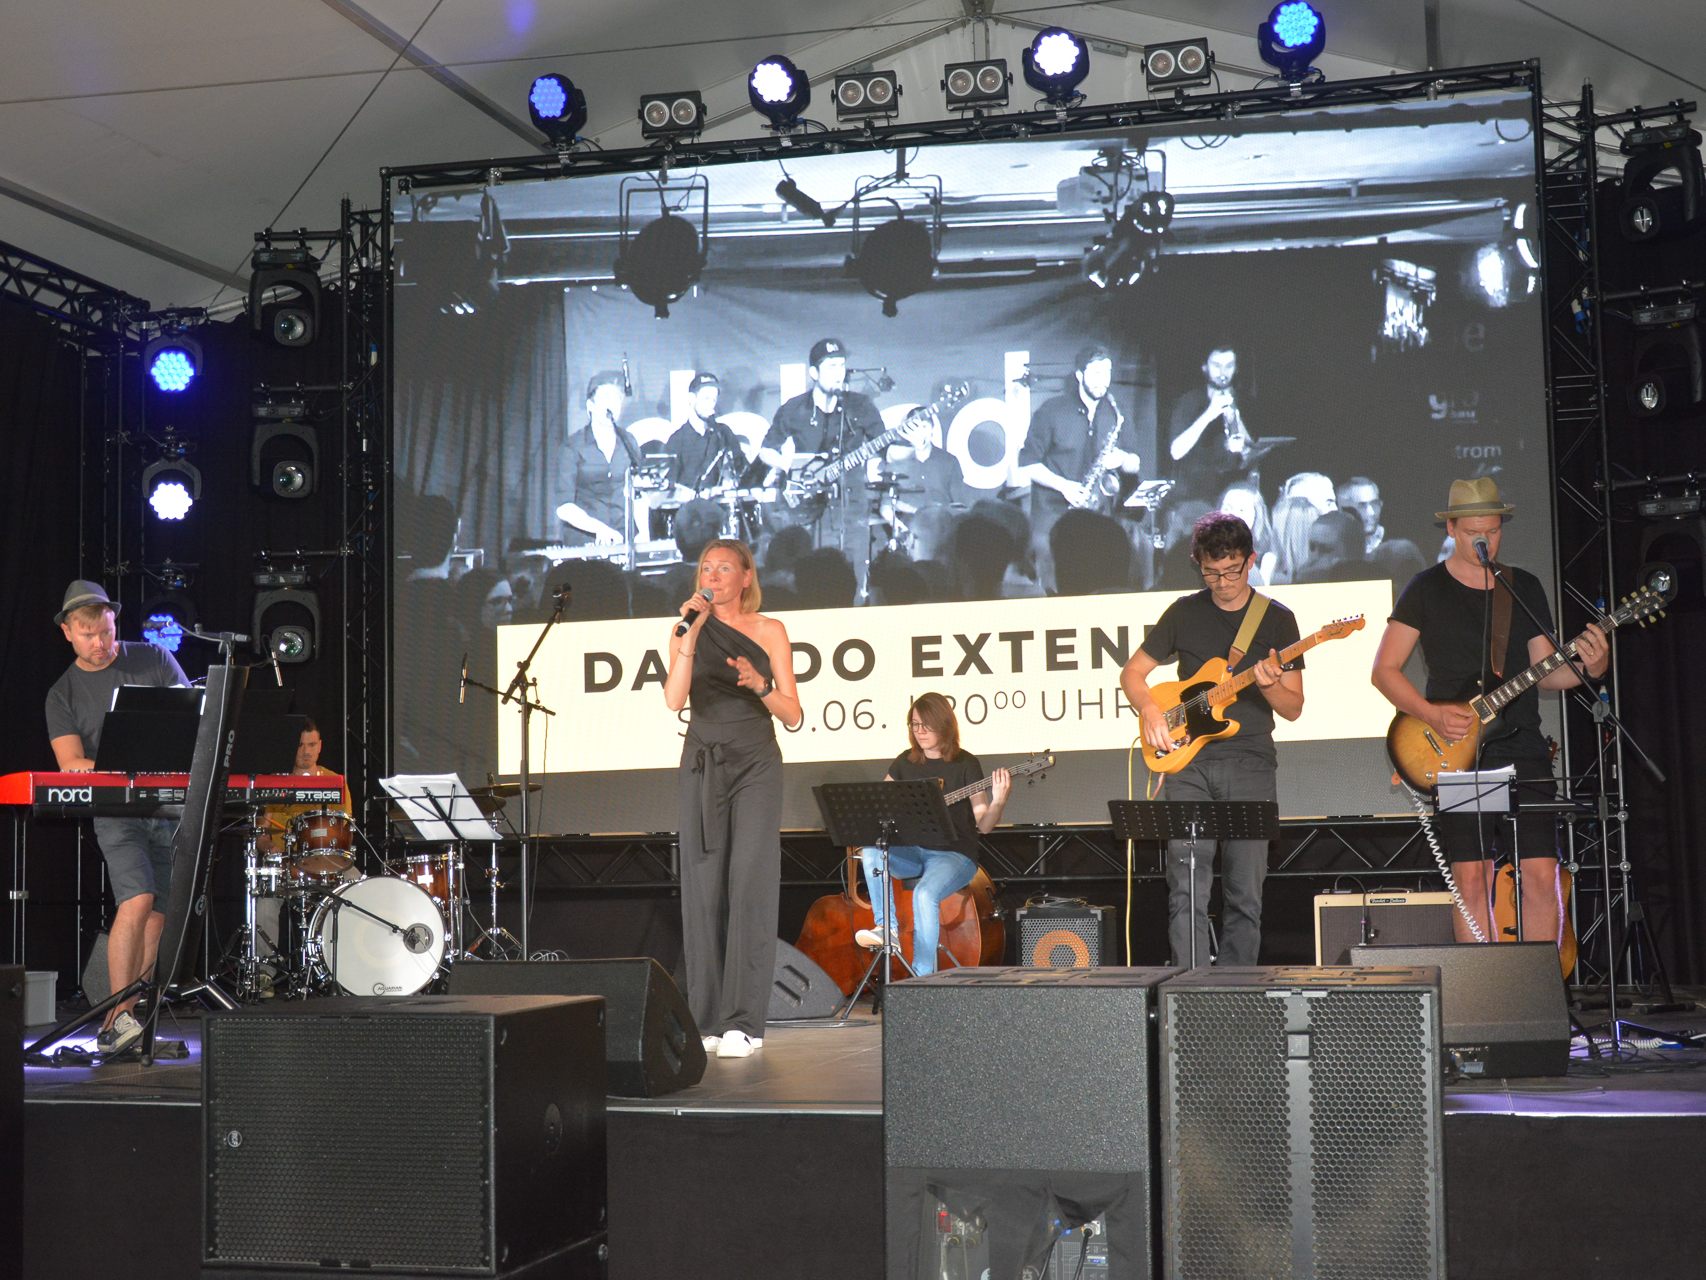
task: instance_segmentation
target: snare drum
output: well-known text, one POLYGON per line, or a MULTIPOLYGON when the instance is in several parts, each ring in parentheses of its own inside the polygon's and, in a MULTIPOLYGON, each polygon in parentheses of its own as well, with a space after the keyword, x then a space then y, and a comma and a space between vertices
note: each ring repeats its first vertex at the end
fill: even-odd
POLYGON ((421 853, 408 856, 392 866, 402 877, 423 889, 442 907, 451 903, 454 897, 460 897, 463 880, 463 863, 456 847, 452 846, 444 852, 421 853))
POLYGON ((336 886, 344 881, 354 865, 354 827, 352 819, 342 812, 319 811, 299 815, 291 821, 289 829, 290 852, 284 863, 286 878, 297 886, 336 886))
POLYGON ((422 991, 438 973, 446 949, 443 919, 426 891, 398 877, 365 878, 342 885, 321 900, 309 922, 309 934, 318 969, 348 995, 407 996, 422 991))

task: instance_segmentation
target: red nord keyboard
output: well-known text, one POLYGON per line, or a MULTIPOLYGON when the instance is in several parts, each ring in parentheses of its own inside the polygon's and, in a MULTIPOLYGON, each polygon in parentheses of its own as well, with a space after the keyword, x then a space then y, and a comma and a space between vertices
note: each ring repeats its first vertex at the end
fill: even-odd
MULTIPOLYGON (((164 805, 184 804, 189 780, 186 774, 124 774, 105 772, 19 772, 0 776, 0 806, 26 806, 40 812, 79 814, 111 814, 149 811, 164 805)), ((234 806, 341 803, 343 778, 332 775, 231 775, 228 779, 224 803, 234 806)))

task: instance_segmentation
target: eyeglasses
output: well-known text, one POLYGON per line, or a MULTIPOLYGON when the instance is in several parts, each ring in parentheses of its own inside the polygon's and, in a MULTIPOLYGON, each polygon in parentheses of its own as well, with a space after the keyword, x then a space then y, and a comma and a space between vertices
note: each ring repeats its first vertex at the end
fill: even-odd
POLYGON ((1241 577, 1248 567, 1247 562, 1236 567, 1220 571, 1204 568, 1200 569, 1201 575, 1205 582, 1214 583, 1224 580, 1232 580, 1241 577))
POLYGON ((924 731, 929 731, 929 726, 920 721, 913 720, 909 722, 909 727, 913 732, 924 731))

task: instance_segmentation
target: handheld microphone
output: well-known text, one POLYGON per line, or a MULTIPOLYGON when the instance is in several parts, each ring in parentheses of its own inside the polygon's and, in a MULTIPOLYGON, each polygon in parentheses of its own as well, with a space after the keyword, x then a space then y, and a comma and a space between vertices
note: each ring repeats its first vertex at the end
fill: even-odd
POLYGON ((1477 536, 1473 539, 1472 546, 1480 565, 1485 566, 1490 565, 1489 544, 1486 536, 1477 536))
POLYGON ((632 397, 633 392, 628 359, 624 353, 621 362, 622 383, 625 396, 632 397))
POLYGON ((461 675, 459 686, 459 705, 465 704, 465 691, 467 686, 468 670, 468 656, 465 650, 462 660, 461 675))
MULTIPOLYGON (((692 623, 691 616, 684 605, 682 612, 683 616, 674 629, 674 635, 679 638, 685 636, 691 627, 692 623)), ((712 601, 713 595, 710 589, 706 588, 700 590, 699 594, 708 602, 712 601)))

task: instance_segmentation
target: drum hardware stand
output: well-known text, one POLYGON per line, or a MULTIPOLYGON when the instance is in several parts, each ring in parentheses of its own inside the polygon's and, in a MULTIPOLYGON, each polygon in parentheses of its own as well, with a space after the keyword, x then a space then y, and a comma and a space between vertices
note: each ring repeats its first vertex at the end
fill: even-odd
MULTIPOLYGON (((1169 841, 1186 841, 1188 858, 1189 937, 1189 968, 1199 967, 1195 923, 1197 908, 1195 877, 1198 840, 1273 840, 1278 834, 1278 804, 1270 801, 1148 801, 1114 800, 1108 803, 1114 832, 1117 841, 1161 841, 1164 866, 1169 841)), ((1172 957, 1174 963, 1185 963, 1186 957, 1172 957)))
MULTIPOLYGON (((1608 789, 1607 728, 1631 748, 1647 772, 1660 787, 1667 786, 1667 777, 1612 711, 1608 694, 1594 692, 1594 684, 1584 665, 1559 639, 1552 629, 1509 584, 1502 566, 1489 560, 1483 562, 1497 586, 1502 587, 1536 629, 1562 657, 1581 682, 1574 695, 1587 705, 1594 722, 1600 784, 1596 807, 1600 836, 1602 883, 1605 894, 1607 958, 1607 1025, 1611 1040, 1611 1056, 1615 1061, 1620 1055, 1625 1026, 1642 1034, 1671 1038, 1624 1020, 1619 1013, 1618 960, 1613 913, 1611 909, 1610 814, 1608 789)), ((1520 878, 1515 888, 1520 913, 1520 878)), ((1603 613, 1602 608, 1594 607, 1595 617, 1603 613)), ((1626 936, 1623 943, 1626 949, 1630 942, 1626 936)), ((1629 900, 1625 883, 1625 904, 1629 900)))
MULTIPOLYGON (((531 776, 531 717, 536 711, 554 717, 555 711, 537 701, 537 680, 530 675, 531 664, 549 633, 566 612, 571 594, 570 586, 566 582, 556 590, 553 610, 525 657, 518 661, 515 674, 503 690, 464 676, 464 684, 497 696, 501 703, 514 703, 520 715, 521 729, 519 782, 521 811, 520 828, 520 948, 523 961, 530 957, 529 947, 531 822, 529 793, 531 776)), ((496 889, 494 876, 494 927, 496 889)))
POLYGON ((890 960, 897 961, 911 975, 915 974, 896 941, 899 925, 894 906, 888 863, 889 848, 894 844, 943 849, 952 847, 955 837, 940 785, 932 779, 825 784, 812 788, 832 842, 847 847, 877 847, 881 854, 878 880, 887 918, 880 946, 846 1003, 836 1014, 831 1025, 846 1025, 868 986, 872 986, 873 1010, 881 1009, 883 994, 890 980, 890 960))

